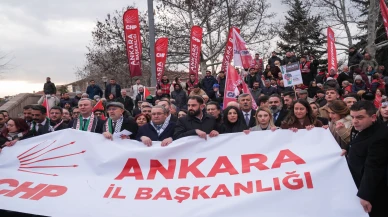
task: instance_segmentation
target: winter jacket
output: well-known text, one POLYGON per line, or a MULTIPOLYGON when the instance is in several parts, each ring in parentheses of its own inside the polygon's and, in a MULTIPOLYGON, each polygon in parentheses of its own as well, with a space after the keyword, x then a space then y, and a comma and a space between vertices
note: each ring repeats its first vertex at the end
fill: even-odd
POLYGON ((123 104, 125 109, 126 110, 132 113, 133 107, 134 107, 134 103, 131 97, 127 96, 125 98, 122 96, 118 98, 116 98, 116 102, 119 102, 123 104))
POLYGON ((271 86, 269 87, 263 87, 262 89, 262 93, 268 96, 272 96, 270 95, 275 94, 277 93, 277 89, 271 86))
POLYGON ((193 83, 190 79, 186 84, 186 89, 188 93, 189 96, 192 90, 195 85, 199 85, 200 89, 201 87, 200 82, 197 80, 196 79, 193 83))
MULTIPOLYGON (((115 86, 115 92, 117 92, 112 94, 116 97, 115 98, 121 97, 121 89, 120 85, 116 84, 115 83, 116 88, 115 86)), ((105 93, 105 97, 108 98, 108 97, 111 93, 111 89, 113 85, 109 84, 106 86, 105 93)))
POLYGON ((48 94, 52 95, 50 94, 56 94, 57 91, 56 88, 55 84, 50 81, 48 83, 47 81, 44 85, 44 89, 43 87, 44 93, 44 94, 48 95, 48 94))
POLYGON ((354 66, 360 64, 360 63, 363 59, 363 57, 359 52, 355 51, 353 53, 349 53, 348 60, 348 65, 349 67, 354 66))
POLYGON ((377 61, 376 63, 376 60, 373 59, 369 60, 365 60, 365 59, 360 62, 360 67, 362 71, 362 72, 366 72, 368 67, 368 66, 372 66, 374 68, 372 69, 377 69, 378 65, 377 61))
POLYGON ((250 75, 250 74, 245 77, 244 80, 246 84, 247 84, 249 88, 253 88, 253 83, 255 82, 259 82, 259 87, 263 87, 263 85, 260 77, 258 73, 255 73, 254 76, 250 75))
POLYGON ((315 59, 311 61, 310 68, 311 73, 313 76, 314 77, 316 76, 318 71, 319 61, 315 59))
POLYGON ((219 90, 220 93, 223 98, 224 94, 224 93, 226 81, 226 77, 222 78, 224 79, 218 78, 219 90))
POLYGON ((335 139, 342 149, 346 149, 350 141, 350 135, 352 127, 352 119, 350 115, 347 116, 341 119, 334 123, 333 122, 330 122, 329 124, 329 128, 331 132, 335 139), (344 124, 344 127, 339 129, 338 131, 336 128, 336 124, 334 124, 337 123, 340 122, 344 124))
POLYGON ((177 90, 179 91, 175 90, 171 93, 171 98, 175 100, 175 105, 179 108, 181 109, 184 108, 187 104, 188 99, 187 95, 185 91, 181 89, 177 90))
POLYGON ((356 84, 355 82, 352 86, 352 92, 355 93, 356 93, 361 90, 367 90, 366 86, 364 81, 363 80, 361 84, 356 84))
POLYGON ((64 108, 66 103, 70 104, 71 107, 73 107, 77 105, 76 103, 75 105, 74 99, 70 98, 66 99, 61 99, 60 102, 60 107, 64 108))
POLYGON ((170 91, 171 85, 169 79, 165 80, 162 80, 158 85, 157 89, 163 90, 162 91, 163 95, 170 95, 170 91))
POLYGON ((209 95, 210 93, 213 89, 213 85, 218 83, 216 79, 212 76, 206 76, 202 79, 201 84, 201 88, 209 95))
POLYGON ((272 56, 270 59, 269 57, 268 64, 269 65, 271 66, 271 69, 275 67, 275 61, 280 61, 278 62, 282 63, 281 59, 277 56, 272 56))
POLYGON ((298 62, 298 61, 295 56, 287 57, 288 56, 284 57, 284 58, 281 63, 283 64, 281 65, 286 65, 291 63, 298 62))
POLYGON ((325 82, 326 78, 325 72, 321 72, 323 71, 319 72, 315 79, 316 81, 316 83, 320 83, 323 84, 325 82))
POLYGON ((262 89, 261 88, 255 89, 251 88, 249 89, 252 95, 252 96, 254 99, 257 105, 259 105, 259 101, 258 100, 262 92, 262 89))
POLYGON ((371 88, 370 88, 373 94, 374 93, 378 90, 376 89, 385 89, 385 85, 381 82, 383 82, 382 80, 374 79, 373 79, 371 84, 371 88))
MULTIPOLYGON (((103 93, 102 89, 97 85, 89 85, 87 88, 86 92, 89 96, 89 98, 93 100, 95 95, 96 95, 100 96, 100 98, 102 97, 103 93)), ((108 97, 107 95, 106 97, 108 97)))
POLYGON ((345 73, 346 72, 343 72, 339 74, 337 78, 338 84, 342 85, 342 82, 346 80, 350 82, 351 83, 353 83, 353 78, 349 72, 345 73))

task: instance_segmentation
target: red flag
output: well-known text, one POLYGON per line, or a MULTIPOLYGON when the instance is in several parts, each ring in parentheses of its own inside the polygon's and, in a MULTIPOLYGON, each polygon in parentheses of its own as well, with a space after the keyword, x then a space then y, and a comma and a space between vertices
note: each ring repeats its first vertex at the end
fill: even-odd
MULTIPOLYGON (((102 100, 99 100, 93 108, 92 111, 93 113, 98 110, 104 111, 105 110, 103 105, 102 100)), ((106 118, 103 112, 102 115, 100 118, 102 120, 106 120, 106 118)))
POLYGON ((130 75, 131 77, 138 76, 142 76, 141 66, 142 46, 140 34, 140 29, 138 13, 138 9, 128 9, 124 14, 123 18, 125 38, 127 53, 129 67, 130 75))
POLYGON ((327 44, 328 62, 328 68, 329 72, 332 70, 337 71, 337 55, 335 43, 335 38, 334 33, 330 27, 327 30, 327 44))
POLYGON ((46 94, 45 97, 45 98, 42 104, 42 107, 43 105, 46 109, 46 114, 49 119, 50 115, 50 109, 49 105, 46 94))
POLYGON ((252 95, 249 89, 247 84, 243 81, 242 80, 243 92, 249 94, 251 96, 252 102, 252 107, 255 111, 258 107, 256 103, 255 100, 252 95))
POLYGON ((233 29, 235 29, 239 34, 240 32, 240 31, 237 27, 234 27, 230 28, 226 45, 225 49, 222 63, 221 67, 221 71, 224 71, 226 74, 227 72, 227 68, 233 58, 233 29))
POLYGON ((384 0, 380 0, 380 4, 381 12, 383 19, 384 24, 387 36, 388 38, 388 9, 386 5, 384 0))
POLYGON ((201 47, 202 41, 202 28, 199 26, 194 26, 191 28, 190 43, 190 52, 189 69, 189 73, 190 75, 193 74, 197 77, 195 78, 198 79, 198 74, 200 62, 201 47))
POLYGON ((246 46, 246 42, 244 40, 237 31, 236 29, 233 29, 234 34, 233 35, 233 45, 234 55, 233 57, 235 66, 241 66, 245 69, 248 69, 251 65, 252 61, 252 57, 248 50, 246 46))
POLYGON ((144 93, 143 91, 144 100, 146 100, 146 99, 150 94, 151 96, 151 94, 148 88, 144 87, 144 93))
POLYGON ((155 46, 155 54, 156 72, 156 76, 157 84, 159 84, 161 80, 164 73, 165 65, 167 57, 168 45, 168 38, 160 38, 156 41, 155 46))
POLYGON ((225 108, 227 104, 232 101, 236 101, 236 98, 240 93, 238 86, 241 84, 241 79, 238 73, 233 66, 229 64, 228 68, 228 72, 226 74, 225 88, 224 95, 224 106, 225 108))

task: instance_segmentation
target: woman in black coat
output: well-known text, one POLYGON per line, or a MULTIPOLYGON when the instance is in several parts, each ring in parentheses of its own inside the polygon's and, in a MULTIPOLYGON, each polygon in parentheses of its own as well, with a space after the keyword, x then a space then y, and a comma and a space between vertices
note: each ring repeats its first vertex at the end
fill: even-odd
POLYGON ((234 106, 228 106, 223 112, 223 118, 222 133, 231 133, 242 132, 245 130, 249 129, 245 122, 242 112, 236 107, 234 106))

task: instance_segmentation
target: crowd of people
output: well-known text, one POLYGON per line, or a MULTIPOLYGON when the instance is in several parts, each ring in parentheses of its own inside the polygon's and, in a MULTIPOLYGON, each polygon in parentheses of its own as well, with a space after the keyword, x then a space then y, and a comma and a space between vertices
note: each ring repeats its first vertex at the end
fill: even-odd
POLYGON ((155 96, 145 96, 144 87, 138 79, 132 87, 131 96, 112 79, 106 87, 104 92, 92 79, 85 93, 77 92, 75 98, 70 98, 69 94, 64 94, 58 100, 48 78, 44 90, 50 104, 49 117, 45 106, 42 106, 43 96, 38 104, 25 106, 23 112, 24 118, 9 117, 7 111, 0 111, 0 148, 14 146, 20 140, 68 128, 101 134, 107 139, 113 140, 113 134, 119 134, 124 130, 130 131, 131 135, 121 135, 122 139, 138 140, 147 146, 156 145, 155 141, 160 141, 162 146, 168 146, 172 141, 189 136, 197 136, 201 138, 216 137, 221 134, 242 132, 249 135, 252 131, 275 131, 281 129, 288 129, 294 132, 303 129, 312 130, 315 126, 329 130, 343 151, 358 189, 358 196, 363 207, 372 216, 388 216, 388 208, 385 203, 388 198, 388 137, 386 133, 388 128, 388 100, 385 96, 388 76, 383 67, 378 65, 367 53, 363 57, 351 47, 348 66, 343 67, 340 73, 335 70, 318 72, 318 64, 314 57, 301 57, 299 62, 304 83, 292 88, 284 87, 279 65, 298 61, 292 52, 288 52, 282 61, 274 52, 265 68, 262 60, 257 53, 247 74, 240 73, 250 89, 251 93, 241 93, 236 100, 224 105, 223 100, 226 77, 222 70, 215 78, 209 70, 200 81, 192 74, 186 83, 178 77, 172 83, 165 74, 156 89, 155 96), (103 109, 96 109, 95 104, 102 101, 103 109), (258 109, 253 109, 253 101, 257 103, 258 109))

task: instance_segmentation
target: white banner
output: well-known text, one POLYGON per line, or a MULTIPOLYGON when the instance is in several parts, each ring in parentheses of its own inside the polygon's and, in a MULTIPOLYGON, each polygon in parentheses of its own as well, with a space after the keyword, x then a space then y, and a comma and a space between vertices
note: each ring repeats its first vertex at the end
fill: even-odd
POLYGON ((347 167, 345 158, 340 156, 341 150, 328 130, 318 128, 310 131, 300 130, 297 134, 287 130, 252 132, 248 135, 242 133, 222 135, 204 140, 194 136, 175 141, 167 147, 161 147, 159 142, 154 142, 151 148, 135 141, 123 140, 111 141, 104 139, 102 135, 72 130, 64 130, 18 142, 14 147, 4 148, 0 156, 0 209, 4 209, 51 216, 70 216, 117 217, 122 216, 145 217, 157 216, 164 217, 237 217, 254 217, 258 216, 273 217, 285 216, 292 217, 366 217, 356 195, 357 190, 347 167))
POLYGON ((301 74, 299 62, 294 62, 280 67, 281 70, 284 83, 284 86, 286 87, 295 86, 293 85, 303 84, 302 74, 301 74))

